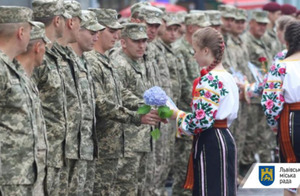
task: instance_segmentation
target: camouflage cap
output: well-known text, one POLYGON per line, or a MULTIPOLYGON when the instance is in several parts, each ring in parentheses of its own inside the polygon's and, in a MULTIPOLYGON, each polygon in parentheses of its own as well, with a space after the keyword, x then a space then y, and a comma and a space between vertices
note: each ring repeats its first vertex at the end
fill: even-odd
POLYGON ((33 25, 32 21, 31 23, 32 17, 32 10, 26 7, 14 6, 0 6, 0 23, 17 23, 28 22, 33 25))
POLYGON ((182 24, 183 22, 184 24, 185 18, 185 17, 187 14, 187 12, 185 11, 178 11, 180 12, 176 12, 176 16, 182 24))
POLYGON ((189 12, 190 14, 203 13, 205 11, 199 10, 190 10, 189 12))
POLYGON ((252 18, 250 18, 256 21, 256 22, 263 23, 268 23, 270 22, 268 18, 268 12, 266 11, 254 10, 252 13, 252 18))
POLYGON ((100 31, 105 29, 105 27, 98 23, 96 15, 94 12, 87 10, 82 10, 81 13, 82 14, 78 17, 81 19, 81 23, 80 24, 81 28, 84 28, 91 31, 100 31))
POLYGON ((181 22, 180 21, 176 16, 175 14, 172 14, 168 13, 170 14, 165 14, 163 17, 163 19, 166 23, 167 28, 169 26, 176 25, 181 26, 181 22))
POLYGON ((246 10, 242 9, 236 9, 235 18, 235 20, 245 20, 246 22, 247 18, 247 14, 246 10))
POLYGON ((130 8, 131 12, 131 16, 132 16, 136 13, 140 13, 140 9, 141 7, 147 5, 145 6, 150 6, 152 5, 148 2, 140 2, 133 4, 130 8))
POLYGON ((208 17, 209 19, 210 24, 211 22, 211 26, 217 26, 222 25, 221 16, 221 12, 216 10, 208 10, 206 11, 205 12, 205 13, 208 17))
POLYGON ((47 44, 52 42, 46 37, 45 32, 45 25, 43 23, 39 22, 33 21, 34 25, 31 30, 30 35, 30 40, 41 39, 47 44))
POLYGON ((66 12, 64 7, 63 0, 34 0, 32 3, 33 14, 34 18, 44 18, 56 16, 60 16, 61 15, 66 18, 72 18, 72 16, 66 12))
POLYGON ((122 29, 123 27, 118 21, 118 15, 117 11, 113 9, 97 8, 90 8, 87 10, 93 11, 95 13, 99 23, 104 26, 106 26, 112 29, 122 29))
POLYGON ((146 30, 146 25, 142 23, 128 23, 124 25, 124 29, 122 29, 121 36, 122 37, 127 37, 133 40, 149 39, 148 38, 146 30))
POLYGON ((160 24, 162 23, 162 19, 163 13, 160 9, 153 6, 142 6, 140 10, 140 12, 138 18, 141 18, 147 22, 145 23, 152 24, 160 24))
POLYGON ((64 1, 64 7, 67 13, 73 17, 79 17, 81 14, 81 7, 80 3, 74 0, 67 0, 69 1, 64 1))
POLYGON ((196 25, 202 27, 207 27, 211 25, 207 16, 202 12, 196 12, 188 14, 185 18, 185 24, 188 25, 196 25))
POLYGON ((233 6, 231 5, 220 5, 219 4, 218 9, 221 13, 221 16, 225 18, 235 18, 235 9, 237 9, 233 6))

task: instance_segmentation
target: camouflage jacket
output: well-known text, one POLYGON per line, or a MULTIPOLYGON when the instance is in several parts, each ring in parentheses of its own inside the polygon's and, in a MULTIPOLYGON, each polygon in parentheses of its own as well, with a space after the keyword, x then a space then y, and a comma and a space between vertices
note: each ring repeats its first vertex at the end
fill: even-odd
POLYGON ((168 96, 172 97, 171 87, 171 83, 169 70, 168 65, 166 60, 165 49, 163 45, 157 40, 157 39, 150 43, 154 45, 155 57, 156 62, 160 71, 160 75, 161 85, 160 85, 167 94, 168 96))
POLYGON ((96 126, 98 146, 99 148, 98 152, 100 158, 116 158, 124 156, 124 125, 121 123, 130 123, 140 125, 140 116, 135 112, 129 110, 123 106, 122 97, 122 91, 127 89, 123 89, 121 81, 117 73, 117 71, 112 65, 109 58, 101 53, 94 51, 86 53, 87 59, 92 68, 91 72, 93 79, 95 89, 96 111, 96 117, 97 121, 96 126))
POLYGON ((263 40, 266 44, 268 48, 269 48, 271 52, 272 58, 279 52, 283 50, 283 47, 278 38, 274 29, 268 29, 264 35, 262 39, 263 39, 263 40))
MULTIPOLYGON (((259 68, 260 69, 266 71, 268 71, 271 63, 272 63, 272 57, 271 52, 262 39, 259 40, 253 37, 248 31, 245 36, 246 40, 246 44, 247 46, 249 57, 249 61, 259 68), (266 58, 267 62, 265 63, 268 65, 263 65, 263 63, 258 60, 262 57, 266 58)), ((256 104, 260 104, 260 98, 253 98, 251 101, 251 103, 256 104)), ((248 78, 249 82, 250 83, 254 83, 255 81, 253 76, 252 79, 248 78)))
POLYGON ((57 53, 50 49, 46 47, 46 52, 44 56, 44 60, 41 66, 35 68, 32 77, 37 86, 39 90, 41 102, 47 130, 48 147, 49 147, 47 159, 47 165, 58 168, 62 167, 64 165, 65 155, 64 157, 65 142, 65 138, 67 127, 66 119, 67 119, 66 99, 65 94, 65 88, 61 71, 59 64, 61 64, 61 59, 57 53))
MULTIPOLYGON (((139 106, 143 103, 143 95, 145 91, 151 87, 150 76, 146 74, 149 73, 142 59, 140 60, 132 60, 121 50, 116 56, 113 61, 113 66, 117 69, 120 80, 127 92, 122 92, 123 105, 131 110, 137 110, 139 106), (134 95, 137 99, 131 99, 134 95)), ((138 127, 134 125, 125 125, 124 134, 124 145, 125 154, 132 151, 139 152, 148 152, 151 150, 150 139, 150 126, 142 125, 138 127)))
MULTIPOLYGON (((33 121, 34 129, 36 129, 37 136, 35 139, 36 151, 35 149, 36 155, 36 160, 37 174, 39 177, 40 173, 44 173, 45 168, 46 166, 46 162, 48 147, 46 132, 46 126, 44 116, 43 117, 41 102, 39 96, 39 92, 34 82, 26 75, 25 71, 18 61, 15 60, 14 63, 16 65, 16 69, 24 76, 24 80, 29 90, 31 99, 32 99, 34 104, 32 104, 33 110, 33 121)), ((44 179, 44 177, 42 174, 42 179, 44 179)))
POLYGON ((262 57, 266 58, 267 60, 267 65, 266 69, 267 71, 269 67, 272 62, 272 57, 271 52, 262 39, 256 39, 250 32, 246 32, 245 37, 245 44, 246 42, 250 62, 257 66, 257 67, 261 69, 263 68, 262 64, 259 59, 262 57))
POLYGON ((147 69, 152 71, 152 76, 150 76, 151 81, 151 85, 154 86, 161 86, 162 83, 160 77, 160 73, 159 66, 157 62, 157 59, 156 54, 157 56, 156 48, 154 44, 150 42, 147 45, 146 51, 143 60, 144 58, 144 62, 147 68, 147 69))
POLYGON ((92 77, 91 72, 92 67, 91 67, 86 58, 84 54, 82 57, 77 56, 73 50, 66 49, 69 54, 70 58, 73 63, 75 72, 74 74, 77 85, 77 89, 81 102, 81 121, 79 133, 79 155, 80 159, 88 160, 92 160, 98 156, 97 145, 96 125, 95 108, 94 90, 92 77))
POLYGON ((170 75, 171 83, 172 98, 175 104, 178 105, 178 102, 181 96, 182 78, 183 75, 185 75, 184 73, 184 69, 183 65, 179 60, 177 54, 170 45, 165 44, 161 39, 158 39, 158 40, 163 46, 165 50, 165 53, 168 66, 170 75))
POLYGON ((79 146, 80 141, 79 134, 81 123, 81 98, 78 92, 78 82, 74 74, 78 72, 77 67, 74 63, 69 54, 67 47, 64 47, 56 43, 55 42, 52 49, 57 52, 60 56, 59 65, 62 75, 64 79, 65 90, 65 94, 67 103, 67 121, 68 127, 66 135, 65 148, 65 154, 66 158, 71 159, 79 159, 79 146))
POLYGON ((249 56, 246 44, 245 43, 240 36, 236 37, 232 35, 230 35, 230 36, 228 39, 227 48, 226 48, 230 65, 235 71, 239 71, 244 75, 246 76, 249 81, 253 81, 254 79, 252 74, 248 67, 249 57, 249 56))
POLYGON ((36 142, 38 139, 37 127, 35 121, 32 95, 29 88, 26 84, 24 77, 21 73, 17 71, 16 66, 4 53, 0 51, 0 106, 1 110, 0 119, 0 146, 1 150, 0 157, 0 186, 5 185, 32 185, 35 181, 37 174, 35 166, 36 164, 36 159, 37 147, 36 142))
POLYGON ((192 100, 192 94, 193 82, 196 78, 200 76, 200 70, 199 66, 194 57, 194 51, 191 45, 187 42, 185 38, 183 36, 177 44, 174 50, 178 53, 181 60, 184 65, 186 77, 182 77, 182 89, 181 95, 178 106, 184 110, 188 112, 190 111, 191 113, 191 109, 190 105, 192 100))

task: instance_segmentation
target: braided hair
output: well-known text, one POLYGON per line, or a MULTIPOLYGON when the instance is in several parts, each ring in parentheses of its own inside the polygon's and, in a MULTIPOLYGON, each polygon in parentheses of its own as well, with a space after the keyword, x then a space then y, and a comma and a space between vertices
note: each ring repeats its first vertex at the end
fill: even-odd
POLYGON ((224 52, 225 46, 224 42, 223 37, 218 31, 213 28, 209 27, 205 27, 207 28, 200 29, 195 32, 192 39, 195 44, 201 49, 205 48, 206 47, 210 49, 214 57, 214 61, 209 65, 208 65, 206 69, 207 71, 208 72, 215 68, 222 60, 222 59, 224 52))
POLYGON ((286 58, 299 51, 300 51, 300 21, 296 21, 298 20, 290 22, 286 28, 285 34, 284 36, 286 43, 287 41, 288 47, 288 51, 286 57, 286 58))

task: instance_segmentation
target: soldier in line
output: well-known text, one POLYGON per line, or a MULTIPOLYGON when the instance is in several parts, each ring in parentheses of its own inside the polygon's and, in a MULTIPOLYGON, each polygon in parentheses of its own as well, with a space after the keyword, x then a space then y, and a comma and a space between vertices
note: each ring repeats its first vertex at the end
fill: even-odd
MULTIPOLYGON (((275 139, 274 134, 267 126, 265 118, 263 116, 263 112, 262 108, 260 104, 260 98, 252 98, 250 101, 251 104, 249 108, 247 124, 248 126, 242 157, 240 161, 240 171, 243 176, 255 161, 254 154, 258 153, 259 157, 261 163, 267 163, 272 161, 271 156, 271 151, 273 147, 275 139)), ((249 56, 249 61, 255 65, 256 67, 264 72, 268 69, 270 64, 272 60, 272 56, 269 49, 266 45, 262 38, 266 31, 267 25, 269 21, 267 17, 267 12, 263 11, 253 11, 249 30, 245 35, 245 40, 249 56)), ((248 77, 249 83, 255 82, 248 77)))
MULTIPOLYGON (((227 43, 227 56, 225 61, 230 65, 231 72, 235 78, 238 84, 245 85, 244 75, 251 81, 253 81, 253 77, 248 67, 249 56, 246 44, 241 37, 245 30, 247 23, 247 14, 246 10, 240 9, 236 9, 235 17, 234 21, 232 25, 232 30, 227 43), (240 77, 236 74, 240 71, 240 77)), ((244 90, 243 88, 239 90, 240 96, 240 102, 239 107, 238 118, 234 121, 230 127, 236 142, 237 149, 237 153, 238 163, 241 159, 243 150, 246 136, 246 131, 249 125, 248 125, 246 120, 249 115, 254 115, 248 112, 249 106, 245 99, 244 94, 244 90)), ((238 176, 238 184, 242 180, 241 176, 238 176)))
POLYGON ((71 46, 74 52, 70 54, 71 58, 75 63, 74 64, 77 68, 77 72, 75 72, 75 77, 78 82, 78 90, 81 100, 82 116, 80 128, 80 133, 81 143, 80 148, 81 156, 78 162, 78 173, 79 177, 77 187, 73 192, 79 195, 93 195, 95 176, 95 167, 96 157, 98 156, 96 128, 95 108, 94 91, 91 73, 91 67, 87 60, 86 56, 84 52, 92 50, 95 43, 98 39, 98 31, 104 30, 104 27, 98 23, 95 13, 85 10, 84 9, 79 17, 81 18, 80 29, 76 38, 76 42, 71 44, 71 46))
POLYGON ((263 37, 263 39, 267 46, 270 48, 272 57, 273 57, 279 52, 283 49, 283 48, 276 34, 276 29, 275 24, 276 20, 280 17, 281 13, 281 7, 278 3, 274 2, 269 2, 271 3, 268 3, 263 6, 263 10, 268 12, 268 18, 270 22, 269 22, 267 26, 267 30, 263 37))
MULTIPOLYGON (((205 16, 203 12, 195 12, 197 13, 187 14, 184 21, 186 28, 186 35, 176 42, 174 49, 182 60, 185 70, 186 74, 187 74, 185 78, 182 78, 181 97, 180 96, 178 107, 183 109, 185 111, 191 111, 190 104, 192 100, 191 97, 193 85, 193 81, 199 76, 200 72, 199 66, 194 57, 194 51, 192 45, 192 36, 198 29, 208 27, 210 24, 207 17, 205 16)), ((173 180, 172 193, 175 195, 191 195, 191 191, 182 189, 182 186, 184 183, 186 175, 186 168, 188 164, 189 156, 192 145, 192 138, 188 136, 184 136, 176 135, 175 142, 174 151, 174 155, 173 168, 173 180)))
POLYGON ((226 46, 227 42, 228 36, 231 30, 233 21, 234 21, 235 7, 230 5, 220 5, 219 4, 218 9, 221 13, 221 22, 222 20, 221 28, 221 32, 223 36, 225 44, 226 46))
POLYGON ((81 176, 80 172, 86 170, 83 160, 88 160, 93 158, 93 151, 91 150, 83 149, 83 147, 89 148, 91 144, 93 148, 93 142, 88 140, 86 137, 81 137, 84 131, 81 129, 82 119, 82 105, 78 90, 78 77, 75 76, 79 71, 71 56, 72 50, 68 45, 75 42, 79 32, 80 24, 81 7, 79 3, 75 1, 64 1, 63 5, 67 13, 72 17, 65 20, 64 33, 62 37, 58 39, 56 43, 53 44, 52 50, 58 54, 58 64, 63 78, 65 90, 64 90, 66 101, 66 107, 67 111, 66 115, 67 119, 67 128, 65 146, 66 168, 61 176, 62 179, 66 178, 65 182, 68 182, 67 189, 68 195, 75 195, 80 192, 79 188, 82 188, 80 184, 81 176))
MULTIPOLYGON (((124 155, 123 127, 122 123, 133 123, 139 125, 140 123, 140 119, 138 115, 124 107, 122 103, 122 84, 118 77, 116 69, 112 65, 111 61, 108 57, 106 52, 113 48, 118 38, 119 31, 124 27, 117 21, 117 14, 116 10, 108 9, 89 9, 96 14, 99 23, 105 27, 105 29, 99 33, 99 38, 94 47, 94 50, 86 54, 88 62, 90 63, 92 68, 91 72, 94 84, 96 104, 96 126, 99 158, 96 163, 96 173, 94 190, 93 195, 105 195, 114 194, 118 195, 115 191, 114 183, 117 175, 117 165, 124 155)), ((126 184, 117 188, 123 195, 126 189, 131 193, 131 189, 127 189, 126 184)))
POLYGON ((45 51, 46 44, 50 44, 50 40, 45 36, 45 27, 43 23, 37 22, 33 22, 35 26, 33 26, 30 35, 30 39, 29 43, 27 47, 27 51, 17 56, 14 62, 18 71, 24 75, 24 79, 32 100, 31 104, 33 108, 33 124, 37 125, 33 127, 36 129, 37 136, 37 140, 35 140, 37 147, 36 155, 37 159, 37 169, 38 173, 34 187, 33 191, 33 195, 46 195, 45 178, 46 180, 46 157, 48 148, 47 143, 46 129, 45 120, 42 111, 41 103, 38 90, 34 82, 30 78, 32 74, 34 68, 42 64, 45 51))
MULTIPOLYGON (((35 165, 41 166, 40 159, 45 159, 45 157, 38 155, 39 144, 37 143, 39 140, 38 126, 35 117, 33 94, 26 81, 28 78, 22 73, 17 70, 17 65, 13 64, 13 59, 18 55, 26 51, 30 38, 32 11, 28 8, 24 7, 6 6, 0 6, 0 67, 0 89, 1 99, 0 103, 1 107, 0 124, 1 162, 0 195, 34 195, 39 193, 43 188, 36 185, 42 186, 41 183, 42 168, 39 167, 40 170, 36 170, 35 165)), ((45 193, 41 191, 41 196, 45 193)))
MULTIPOLYGON (((168 86, 167 91, 168 95, 170 95, 170 82, 166 80, 165 76, 169 74, 164 54, 160 53, 156 46, 154 41, 157 37, 159 28, 162 23, 162 17, 164 13, 161 9, 151 6, 144 5, 135 10, 138 12, 137 19, 141 22, 146 24, 148 37, 147 41, 147 45, 143 60, 148 70, 154 70, 154 76, 151 80, 151 86, 162 86, 163 82, 165 82, 164 87, 168 86)), ((143 190, 142 195, 166 195, 165 182, 168 175, 168 166, 169 160, 170 146, 168 142, 170 135, 170 126, 167 124, 159 124, 158 128, 159 128, 161 135, 158 140, 152 140, 152 150, 149 154, 147 167, 146 170, 146 182, 145 190, 143 190)), ((157 127, 151 127, 151 130, 153 130, 157 127)))
POLYGON ((35 68, 32 76, 38 88, 39 89, 43 112, 45 118, 48 143, 47 166, 46 186, 48 195, 67 195, 67 188, 68 182, 66 178, 61 178, 62 173, 66 170, 65 141, 65 137, 67 130, 67 118, 65 88, 61 71, 59 64, 60 55, 51 48, 58 38, 62 37, 63 35, 65 24, 65 18, 70 18, 71 16, 65 12, 65 11, 62 1, 53 1, 55 0, 47 1, 37 0, 32 2, 33 13, 35 20, 43 22, 45 25, 45 33, 52 43, 49 47, 46 47, 46 51, 42 65, 35 68))

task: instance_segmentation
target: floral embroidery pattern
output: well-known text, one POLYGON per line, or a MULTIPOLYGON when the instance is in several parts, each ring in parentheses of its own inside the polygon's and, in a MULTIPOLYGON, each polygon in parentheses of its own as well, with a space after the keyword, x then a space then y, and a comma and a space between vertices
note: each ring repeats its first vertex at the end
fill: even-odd
POLYGON ((286 73, 286 68, 284 63, 280 63, 279 60, 284 58, 286 54, 285 50, 284 52, 279 53, 275 56, 274 61, 272 65, 268 74, 268 79, 265 85, 264 86, 264 91, 262 95, 262 99, 261 101, 265 115, 267 116, 267 120, 268 124, 272 127, 276 127, 279 123, 277 121, 280 115, 280 113, 283 108, 284 98, 282 88, 282 82, 284 77, 286 73))
POLYGON ((180 113, 177 119, 177 124, 180 130, 184 132, 188 135, 193 134, 195 135, 200 133, 204 130, 212 127, 215 118, 217 114, 218 105, 221 96, 222 97, 229 93, 224 87, 223 82, 219 81, 218 76, 215 76, 209 73, 202 77, 196 88, 196 92, 194 93, 194 97, 192 103, 192 107, 193 113, 186 113, 184 112, 180 113))

